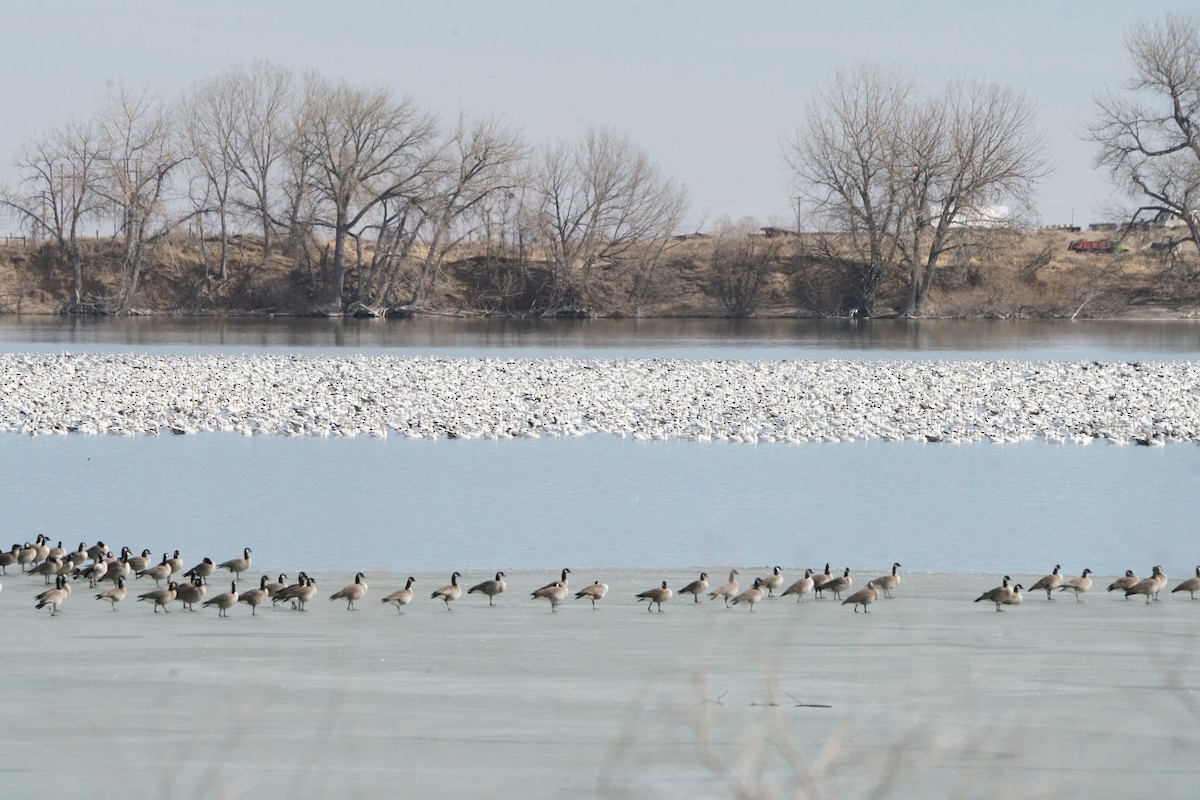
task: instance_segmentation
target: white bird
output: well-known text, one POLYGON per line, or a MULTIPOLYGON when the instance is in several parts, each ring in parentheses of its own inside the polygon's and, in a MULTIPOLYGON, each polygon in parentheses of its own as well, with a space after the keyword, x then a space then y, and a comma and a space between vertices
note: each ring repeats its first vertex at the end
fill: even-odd
POLYGON ((763 590, 764 578, 756 578, 751 588, 740 593, 732 599, 731 605, 736 605, 742 603, 748 604, 751 612, 753 612, 755 604, 762 600, 764 594, 763 590))
POLYGON ((348 601, 347 610, 354 610, 354 602, 360 599, 366 595, 368 587, 363 573, 358 572, 353 583, 332 594, 329 600, 344 599, 348 601))
POLYGON ((1172 591, 1172 593, 1183 591, 1189 592, 1191 599, 1195 599, 1195 593, 1200 590, 1200 566, 1196 566, 1196 576, 1183 581, 1176 587, 1172 591))
POLYGON ((805 575, 785 589, 781 596, 797 595, 797 602, 803 602, 803 595, 814 589, 813 572, 812 568, 806 568, 805 575))
POLYGON ((695 604, 699 602, 699 597, 707 591, 708 587, 707 573, 702 571, 698 579, 689 583, 679 590, 679 595, 688 594, 693 595, 695 604))
POLYGON ((1085 568, 1080 577, 1067 580, 1057 589, 1060 593, 1064 591, 1074 591, 1077 602, 1081 602, 1079 595, 1090 590, 1094 581, 1088 576, 1091 574, 1091 569, 1085 568))
POLYGON ((892 570, 890 574, 874 579, 875 588, 883 593, 884 597, 888 598, 892 598, 891 590, 897 587, 901 583, 901 578, 898 573, 898 568, 902 566, 899 562, 894 562, 892 566, 892 570))
POLYGON ((1063 584, 1064 579, 1061 573, 1061 565, 1056 565, 1052 573, 1041 578, 1030 587, 1030 591, 1035 591, 1042 590, 1046 591, 1048 600, 1053 600, 1053 591, 1063 584))
POLYGON ((636 595, 637 601, 647 600, 647 610, 651 612, 652 606, 657 605, 660 613, 662 612, 662 603, 670 600, 673 595, 672 591, 668 586, 666 581, 663 581, 660 587, 656 587, 642 592, 636 595))
POLYGON ((402 606, 406 605, 411 602, 413 595, 412 585, 416 580, 411 576, 407 579, 405 587, 389 594, 380 600, 383 603, 389 603, 396 606, 399 613, 403 614, 402 606))
POLYGON ((727 607, 729 607, 731 599, 738 594, 739 586, 736 577, 739 573, 737 569, 732 569, 729 575, 728 581, 722 584, 708 594, 709 600, 720 598, 724 600, 727 607))
POLYGON ((447 610, 451 610, 449 603, 457 599, 461 596, 462 590, 458 583, 458 578, 462 576, 458 571, 454 571, 451 577, 451 583, 436 590, 431 595, 431 599, 442 599, 447 610))
POLYGON ((863 606, 864 613, 869 613, 867 606, 876 601, 879 595, 874 581, 869 581, 866 587, 852 594, 842 602, 842 605, 852 604, 854 612, 856 613, 859 605, 863 606))
POLYGON ((489 606, 494 606, 493 598, 504 592, 506 587, 504 580, 505 573, 500 571, 495 574, 494 579, 484 581, 473 586, 468 590, 468 594, 475 593, 481 593, 489 598, 489 606))
POLYGON ((771 575, 765 577, 760 580, 760 586, 767 590, 767 596, 774 597, 774 590, 782 586, 784 580, 781 567, 775 566, 771 575))
POLYGON ((593 584, 585 587, 575 594, 575 599, 589 598, 591 602, 594 610, 597 601, 604 599, 608 591, 608 585, 596 580, 593 584))

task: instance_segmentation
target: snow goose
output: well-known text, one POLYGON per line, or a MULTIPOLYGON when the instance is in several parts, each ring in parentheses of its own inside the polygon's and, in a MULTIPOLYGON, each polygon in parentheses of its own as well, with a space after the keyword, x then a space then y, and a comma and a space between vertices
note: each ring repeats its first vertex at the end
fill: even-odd
POLYGON ((435 590, 431 595, 431 599, 442 599, 447 610, 451 610, 449 603, 457 599, 461 596, 462 590, 458 583, 458 578, 461 577, 461 573, 456 571, 451 574, 451 583, 435 590))
POLYGON ((354 583, 347 585, 330 596, 330 601, 341 599, 347 600, 348 603, 347 610, 354 610, 354 602, 360 599, 366 595, 368 589, 368 585, 365 581, 365 576, 362 572, 358 572, 355 577, 354 583))
POLYGON ((494 597, 504 592, 506 587, 504 580, 505 573, 499 570, 495 575, 494 579, 483 581, 473 586, 468 590, 468 594, 477 593, 481 593, 489 598, 489 606, 494 606, 494 597))
POLYGON ((657 605, 659 613, 662 613, 662 603, 670 600, 673 594, 666 581, 663 581, 661 586, 644 591, 636 595, 637 602, 647 600, 647 610, 651 612, 652 606, 657 605))
POLYGON ((581 599, 586 598, 591 600, 593 610, 597 601, 604 599, 608 591, 608 585, 597 580, 591 585, 585 587, 575 594, 575 599, 581 599))
POLYGON ((679 590, 679 595, 688 594, 693 595, 695 604, 699 602, 699 597, 707 591, 708 587, 707 572, 701 572, 698 579, 689 583, 679 590))

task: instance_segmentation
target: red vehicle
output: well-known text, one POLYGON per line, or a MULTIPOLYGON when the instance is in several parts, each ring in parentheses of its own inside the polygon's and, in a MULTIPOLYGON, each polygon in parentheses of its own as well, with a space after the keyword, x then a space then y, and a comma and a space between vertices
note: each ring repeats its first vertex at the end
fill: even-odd
POLYGON ((1095 240, 1087 240, 1082 239, 1072 241, 1068 246, 1069 250, 1077 252, 1094 253, 1113 253, 1115 249, 1115 245, 1108 239, 1095 240))

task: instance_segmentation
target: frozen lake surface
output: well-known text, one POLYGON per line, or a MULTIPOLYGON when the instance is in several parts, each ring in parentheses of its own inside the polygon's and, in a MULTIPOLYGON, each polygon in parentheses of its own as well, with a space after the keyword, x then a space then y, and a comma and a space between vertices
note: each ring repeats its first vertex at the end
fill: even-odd
MULTIPOLYGON (((10 687, 3 731, 5 793, 29 797, 46 791, 48 762, 73 765, 52 776, 56 793, 78 797, 243 798, 270 793, 299 798, 361 795, 427 797, 489 791, 494 797, 1068 797, 1123 796, 1153 786, 1158 796, 1186 796, 1200 777, 1195 741, 1200 670, 1195 632, 1200 605, 1177 593, 1149 606, 1097 589, 1077 602, 1032 595, 1003 614, 972 600, 1000 576, 906 573, 895 597, 858 614, 832 600, 765 599, 754 611, 672 599, 661 613, 647 613, 632 595, 665 579, 678 588, 697 570, 575 570, 572 588, 603 578, 612 588, 595 612, 585 601, 569 601, 557 615, 526 592, 558 576, 552 571, 512 571, 494 609, 478 595, 464 596, 449 613, 428 595, 447 575, 417 572, 418 597, 402 616, 377 600, 403 583, 404 573, 369 573, 370 593, 355 613, 323 598, 352 576, 315 571, 322 597, 306 612, 237 607, 223 620, 213 610, 159 614, 128 600, 114 613, 79 586, 55 619, 31 608, 42 579, 10 574, 0 595, 0 621, 7 634, 0 669, 10 687)), ((290 562, 263 564, 264 571, 295 568, 290 562)), ((743 582, 767 571, 743 567, 743 582)))

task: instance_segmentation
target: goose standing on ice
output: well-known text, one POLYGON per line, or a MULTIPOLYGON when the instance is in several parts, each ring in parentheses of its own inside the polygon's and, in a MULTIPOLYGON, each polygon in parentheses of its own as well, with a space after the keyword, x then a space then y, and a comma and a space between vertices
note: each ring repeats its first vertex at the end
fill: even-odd
POLYGON ((673 595, 672 591, 668 586, 666 581, 663 581, 660 587, 656 587, 642 592, 636 595, 636 601, 639 602, 643 600, 647 601, 647 610, 651 612, 652 606, 657 605, 659 613, 662 613, 662 603, 670 600, 673 595))
POLYGON ((411 602, 413 595, 412 584, 416 581, 412 576, 408 577, 404 588, 400 589, 389 594, 380 600, 383 603, 389 603, 395 605, 399 613, 403 613, 402 606, 406 605, 411 602))
POLYGON ((169 613, 167 605, 176 599, 177 589, 177 584, 171 580, 166 588, 153 590, 149 592, 139 595, 137 602, 145 601, 152 602, 154 613, 158 613, 159 607, 162 607, 165 613, 169 613))
POLYGON ((552 612, 556 612, 559 604, 566 598, 569 592, 569 587, 567 575, 572 571, 568 568, 563 568, 560 580, 552 582, 538 589, 531 593, 531 599, 545 599, 550 602, 552 612))
POLYGON ((256 607, 269 598, 268 582, 271 578, 267 575, 263 575, 260 580, 260 586, 240 593, 238 598, 238 602, 248 604, 252 609, 252 616, 256 615, 256 607))
POLYGON ((604 599, 608 591, 608 585, 597 580, 591 585, 585 587, 575 594, 575 599, 581 599, 585 598, 590 599, 593 610, 595 610, 597 601, 604 599))
POLYGON ((708 594, 710 601, 714 599, 720 598, 724 600, 726 607, 730 607, 730 601, 738 594, 739 586, 736 577, 739 573, 737 569, 731 569, 728 581, 720 585, 708 594))
POLYGON ((1010 576, 1005 575, 1001 586, 984 592, 973 601, 976 602, 987 601, 995 603, 995 610, 998 612, 1002 611, 1001 605, 1005 603, 1012 595, 1013 591, 1009 584, 1011 580, 1010 576))
POLYGON ((776 565, 773 569, 772 574, 760 579, 760 586, 767 591, 767 597, 774 597, 774 591, 782 586, 784 580, 781 567, 776 565))
POLYGON ((199 563, 184 573, 184 577, 193 578, 199 578, 203 583, 207 583, 207 578, 215 572, 216 566, 210 558, 205 557, 199 563))
POLYGON ((735 605, 743 603, 748 604, 751 612, 754 612, 754 605, 762 600, 764 593, 763 589, 765 578, 756 578, 751 588, 740 593, 732 599, 731 605, 735 605))
POLYGON ((1088 576, 1091 574, 1091 569, 1085 568, 1080 577, 1067 580, 1059 588, 1059 592, 1068 591, 1074 592, 1076 597, 1077 602, 1081 602, 1079 595, 1090 590, 1094 581, 1088 576))
POLYGON ((824 585, 834 578, 831 573, 831 564, 827 562, 823 573, 817 573, 812 576, 813 580, 813 588, 815 595, 819 598, 823 598, 824 585))
POLYGON ((368 589, 368 585, 365 581, 365 576, 362 572, 358 572, 353 583, 330 595, 330 601, 338 599, 344 599, 348 601, 347 610, 354 610, 354 602, 360 599, 366 595, 368 589))
POLYGON ((462 590, 458 583, 458 579, 462 575, 457 571, 452 573, 450 584, 439 588, 431 594, 431 599, 442 599, 447 610, 451 610, 449 603, 457 599, 461 596, 462 590))
POLYGON ((850 568, 846 566, 843 575, 835 577, 830 580, 825 582, 821 588, 822 592, 828 591, 832 593, 835 599, 841 600, 841 592, 847 590, 853 584, 853 580, 850 576, 850 568))
POLYGON ((853 604, 853 610, 856 614, 859 604, 863 607, 864 614, 869 612, 867 607, 878 599, 879 593, 876 588, 876 581, 869 581, 866 587, 852 594, 842 602, 842 605, 853 604))
POLYGON ((1196 576, 1185 580, 1172 590, 1172 593, 1183 591, 1189 592, 1191 599, 1195 599, 1195 593, 1200 590, 1200 566, 1196 566, 1196 576))
POLYGON ((1155 565, 1152 569, 1152 575, 1140 581, 1125 591, 1125 596, 1129 597, 1136 594, 1142 594, 1146 596, 1146 604, 1150 603, 1152 599, 1157 600, 1158 594, 1167 582, 1167 576, 1160 566, 1155 565))
POLYGON ((1124 576, 1120 577, 1115 580, 1108 586, 1107 591, 1124 591, 1138 584, 1140 580, 1136 574, 1131 570, 1126 569, 1124 576))
POLYGON ((1042 590, 1046 591, 1048 600, 1053 600, 1053 591, 1062 585, 1064 581, 1061 571, 1061 565, 1056 564, 1052 573, 1041 578, 1030 587, 1029 591, 1035 591, 1042 590))
MULTIPOLYGON (((144 549, 139 556, 131 556, 126 559, 130 569, 135 573, 145 569, 152 565, 151 556, 151 551, 148 549, 144 549)), ((164 560, 167 558, 164 553, 164 560)))
POLYGON ((202 582, 200 578, 194 578, 176 585, 176 601, 180 602, 185 610, 194 611, 194 604, 203 600, 206 595, 207 587, 202 582))
POLYGON ((494 597, 504 592, 506 587, 504 580, 505 573, 499 570, 495 575, 494 579, 483 581, 473 586, 468 590, 468 594, 477 593, 483 594, 489 598, 489 606, 494 606, 494 597))
POLYGON ((237 580, 231 581, 231 590, 217 595, 203 602, 202 607, 216 606, 219 610, 219 617, 227 617, 227 610, 235 606, 239 599, 239 594, 237 590, 237 580))
POLYGON ((121 601, 126 597, 127 591, 125 587, 125 581, 124 577, 118 577, 115 582, 115 586, 95 595, 95 599, 110 602, 111 610, 115 611, 117 603, 121 601))
POLYGON ((813 578, 813 570, 810 568, 806 568, 804 576, 792 584, 783 592, 781 596, 796 595, 798 603, 803 601, 803 595, 813 590, 814 583, 813 578))
POLYGON ((252 561, 250 557, 251 549, 247 546, 243 551, 243 557, 228 560, 217 565, 217 569, 226 569, 233 573, 235 577, 235 581, 240 578, 241 574, 250 570, 252 561))
POLYGON ((901 578, 898 574, 898 568, 902 566, 899 562, 894 562, 890 574, 879 577, 873 580, 876 590, 882 591, 885 598, 892 598, 891 590, 897 587, 901 583, 901 578))
POLYGON ((693 595, 694 603, 699 603, 699 597, 707 591, 708 587, 707 572, 701 572, 699 578, 689 583, 679 590, 679 595, 688 594, 693 595))
POLYGON ((50 615, 55 617, 59 608, 69 596, 70 592, 67 582, 66 576, 60 575, 56 577, 55 588, 46 591, 38 595, 38 601, 35 606, 36 609, 41 609, 47 607, 51 609, 50 615))

